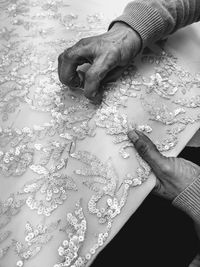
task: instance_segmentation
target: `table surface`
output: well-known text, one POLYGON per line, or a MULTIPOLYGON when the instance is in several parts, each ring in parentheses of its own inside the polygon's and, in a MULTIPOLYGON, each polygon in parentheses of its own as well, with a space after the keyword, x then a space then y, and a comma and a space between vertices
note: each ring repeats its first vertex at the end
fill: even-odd
POLYGON ((128 140, 126 133, 130 127, 137 128, 143 131, 154 141, 161 152, 168 156, 176 156, 185 146, 198 129, 200 116, 199 109, 200 104, 199 91, 200 81, 199 68, 200 56, 197 52, 200 46, 200 36, 199 23, 181 30, 163 42, 153 46, 133 61, 123 75, 115 83, 105 85, 106 92, 101 106, 95 106, 84 97, 83 90, 70 91, 67 87, 60 84, 57 73, 57 59, 59 54, 82 38, 105 32, 111 20, 121 13, 127 1, 103 1, 97 0, 35 1, 0 1, 0 74, 0 107, 1 111, 0 122, 0 180, 1 184, 0 193, 1 198, 0 209, 0 267, 24 266, 37 267, 62 266, 63 261, 70 266, 89 266, 96 256, 120 229, 154 187, 155 179, 148 166, 141 160, 128 140), (72 246, 66 245, 68 241, 72 246))

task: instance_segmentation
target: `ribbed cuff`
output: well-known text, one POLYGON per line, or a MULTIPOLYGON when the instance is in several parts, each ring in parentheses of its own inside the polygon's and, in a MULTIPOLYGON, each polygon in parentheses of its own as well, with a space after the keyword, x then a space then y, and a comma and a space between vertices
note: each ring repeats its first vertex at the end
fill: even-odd
POLYGON ((113 25, 114 23, 119 22, 123 22, 127 24, 137 32, 140 36, 142 40, 142 46, 143 48, 150 43, 154 42, 158 40, 162 37, 165 30, 165 25, 163 20, 158 11, 150 6, 146 4, 139 1, 134 1, 130 3, 126 6, 126 7, 123 14, 110 23, 109 30, 113 25))
POLYGON ((181 193, 173 200, 172 204, 178 208, 182 210, 190 216, 193 220, 199 224, 200 224, 200 178, 199 176, 196 180, 181 193))

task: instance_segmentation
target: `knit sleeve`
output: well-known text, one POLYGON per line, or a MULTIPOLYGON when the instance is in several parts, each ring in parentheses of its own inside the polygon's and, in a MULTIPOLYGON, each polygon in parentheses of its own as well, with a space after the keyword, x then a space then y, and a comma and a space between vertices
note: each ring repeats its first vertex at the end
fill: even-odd
POLYGON ((200 225, 200 178, 199 176, 196 180, 181 193, 173 200, 172 204, 178 208, 182 210, 190 216, 194 221, 198 225, 200 225))
POLYGON ((150 43, 161 39, 176 31, 176 30, 192 23, 200 20, 200 0, 136 0, 129 3, 125 8, 123 14, 110 23, 109 29, 116 22, 123 22, 127 24, 133 28, 140 36, 142 40, 143 47, 150 43))

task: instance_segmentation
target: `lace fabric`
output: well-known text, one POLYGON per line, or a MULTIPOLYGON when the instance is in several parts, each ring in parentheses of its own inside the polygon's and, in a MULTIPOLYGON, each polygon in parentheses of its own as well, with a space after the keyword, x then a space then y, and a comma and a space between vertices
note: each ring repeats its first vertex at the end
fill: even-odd
POLYGON ((200 101, 198 91, 200 76, 183 68, 174 55, 160 46, 144 51, 143 55, 131 63, 120 79, 115 82, 106 85, 102 105, 96 106, 85 98, 81 89, 71 91, 59 82, 57 72, 57 61, 58 55, 81 38, 101 33, 107 29, 109 21, 103 14, 92 12, 86 7, 85 13, 80 11, 76 3, 71 4, 66 1, 57 0, 33 1, 14 0, 4 1, 0 0, 0 109, 1 113, 0 144, 0 199, 0 266, 52 266, 56 267, 67 266, 89 266, 96 255, 113 236, 153 187, 149 167, 134 150, 127 137, 127 129, 136 128, 151 136, 161 152, 176 155, 199 126, 199 113, 200 101), (121 213, 125 214, 124 218, 119 219, 121 213))

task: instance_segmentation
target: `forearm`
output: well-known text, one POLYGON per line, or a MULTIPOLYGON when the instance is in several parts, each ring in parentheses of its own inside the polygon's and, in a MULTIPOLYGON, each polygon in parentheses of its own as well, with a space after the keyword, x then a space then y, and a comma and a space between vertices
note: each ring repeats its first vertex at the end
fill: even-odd
POLYGON ((124 22, 133 28, 140 36, 142 40, 143 46, 145 46, 152 42, 154 42, 165 37, 170 34, 183 27, 198 21, 200 20, 200 0, 136 0, 129 3, 126 7, 122 15, 114 20, 111 24, 110 27, 117 21, 121 21, 124 22))

